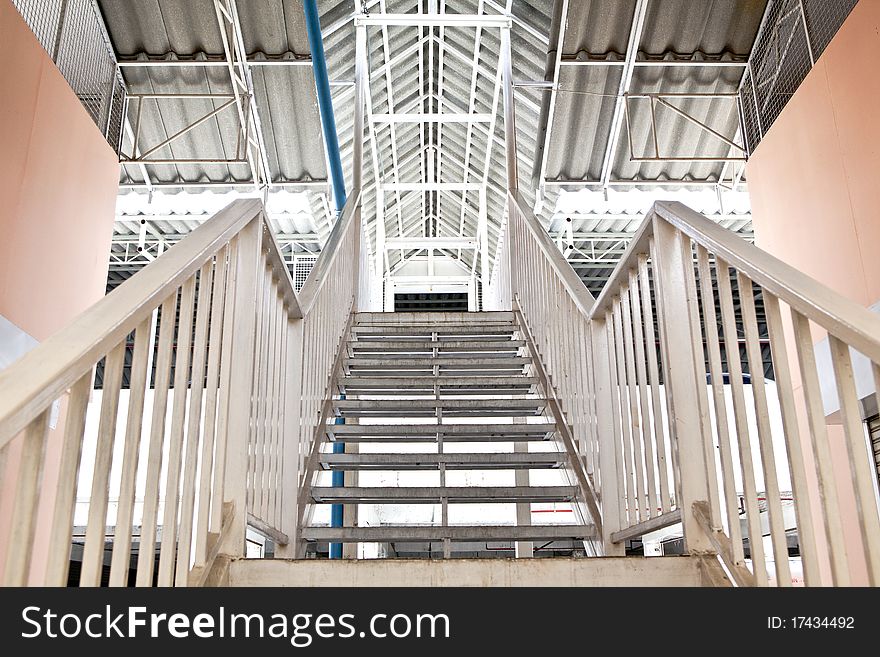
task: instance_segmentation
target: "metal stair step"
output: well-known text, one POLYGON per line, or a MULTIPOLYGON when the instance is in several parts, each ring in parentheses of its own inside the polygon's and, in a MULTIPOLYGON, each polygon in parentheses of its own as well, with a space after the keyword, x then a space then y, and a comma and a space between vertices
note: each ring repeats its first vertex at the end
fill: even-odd
POLYGON ((355 325, 351 327, 352 334, 358 336, 384 337, 389 336, 406 336, 419 337, 423 339, 431 339, 432 333, 441 336, 510 336, 518 330, 518 326, 508 323, 486 323, 469 325, 390 325, 386 326, 366 325, 355 325))
POLYGON ((319 456, 319 465, 326 470, 437 470, 442 463, 447 470, 544 469, 562 467, 567 461, 567 454, 560 452, 504 452, 499 453, 325 453, 319 456))
POLYGON ((493 340, 475 341, 455 339, 448 339, 433 341, 420 339, 410 340, 372 340, 352 340, 348 343, 351 350, 356 351, 373 351, 385 353, 400 352, 410 353, 425 352, 431 353, 435 348, 443 352, 457 353, 462 352, 511 352, 525 346, 525 340, 493 340))
POLYGON ((433 394, 436 385, 441 394, 494 394, 498 395, 525 394, 538 384, 537 378, 524 376, 477 376, 467 377, 451 376, 396 377, 392 376, 382 377, 347 376, 338 378, 338 385, 350 394, 379 394, 398 394, 403 395, 426 394, 433 394))
POLYGON ((433 436, 437 434, 442 436, 509 437, 513 440, 525 435, 542 436, 556 432, 556 423, 543 422, 530 424, 473 423, 461 424, 327 424, 325 433, 332 438, 338 436, 433 436))
POLYGON ((547 401, 543 399, 401 399, 380 400, 347 399, 332 401, 335 415, 346 417, 427 417, 434 416, 439 407, 444 417, 481 416, 503 416, 540 415, 546 407, 547 401))
POLYGON ((594 526, 574 525, 489 526, 436 526, 400 525, 398 526, 352 527, 307 527, 302 530, 302 538, 311 541, 346 542, 381 542, 436 541, 447 539, 458 541, 506 541, 578 539, 587 539, 595 536, 594 526))
POLYGON ((316 487, 310 489, 312 499, 317 503, 383 504, 438 503, 445 498, 450 503, 509 503, 524 502, 537 503, 570 502, 575 499, 578 489, 574 486, 517 486, 419 487, 316 487))
POLYGON ((444 356, 417 358, 401 358, 397 356, 390 358, 362 357, 346 358, 343 362, 345 366, 372 369, 392 369, 421 368, 437 366, 444 366, 448 369, 453 368, 477 369, 496 368, 508 368, 521 367, 531 363, 532 359, 528 357, 471 358, 463 359, 444 356))
POLYGON ((457 324, 495 322, 515 322, 515 314, 510 311, 483 311, 481 312, 362 312, 355 313, 354 319, 356 324, 376 323, 381 324, 419 324, 423 323, 444 324, 457 324))

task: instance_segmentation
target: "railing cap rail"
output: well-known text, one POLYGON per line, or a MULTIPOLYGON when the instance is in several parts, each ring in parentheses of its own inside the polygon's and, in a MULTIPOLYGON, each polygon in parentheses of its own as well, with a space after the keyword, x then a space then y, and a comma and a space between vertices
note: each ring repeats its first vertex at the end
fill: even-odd
POLYGON ((860 305, 765 251, 749 243, 681 203, 661 201, 654 204, 653 212, 768 291, 802 314, 841 339, 876 363, 880 363, 880 317, 860 305))
POLYGON ((224 245, 262 213, 262 203, 257 199, 241 199, 231 203, 146 267, 79 315, 67 326, 24 355, 0 374, 0 449, 25 428, 30 420, 64 394, 70 386, 131 331, 224 245))

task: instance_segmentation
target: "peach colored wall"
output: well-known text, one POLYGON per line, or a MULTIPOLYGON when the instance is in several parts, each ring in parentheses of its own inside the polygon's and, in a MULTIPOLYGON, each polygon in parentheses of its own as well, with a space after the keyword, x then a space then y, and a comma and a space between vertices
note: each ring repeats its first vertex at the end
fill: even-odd
POLYGON ((880 43, 880 1, 861 0, 753 154, 746 167, 757 245, 835 289, 840 293, 866 306, 880 300, 880 258, 877 253, 880 237, 880 71, 876 61, 880 43))
POLYGON ((0 313, 40 341, 54 333, 104 294, 118 183, 118 159, 68 85, 9 0, 0 0, 0 140, 2 152, 0 167, 0 313))
MULTIPOLYGON (((0 314, 40 341, 67 325, 69 321, 104 295, 119 173, 118 159, 56 67, 9 0, 0 0, 0 171, 0 314)), ((38 570, 46 549, 48 514, 53 500, 63 426, 63 418, 50 434, 47 447, 33 567, 38 570)), ((15 484, 20 446, 16 440, 9 446, 0 507, 0 571, 10 515, 11 491, 15 484)))
MULTIPOLYGON (((861 0, 768 132, 748 162, 747 173, 757 245, 860 304, 868 306, 880 300, 880 257, 876 254, 880 240, 880 128, 880 70, 876 65, 876 54, 880 44, 880 0, 861 0)), ((861 543, 842 426, 828 425, 834 469, 840 479, 841 518, 847 543, 853 583, 866 583, 866 567, 859 547, 861 543)), ((809 434, 803 407, 799 408, 801 434, 806 441, 809 434)), ((813 490, 813 507, 818 508, 818 490, 813 490)), ((810 461, 811 446, 805 443, 804 449, 810 461)), ((796 355, 791 353, 788 360, 796 365, 796 355)), ((815 332, 814 339, 822 339, 825 335, 815 332)))

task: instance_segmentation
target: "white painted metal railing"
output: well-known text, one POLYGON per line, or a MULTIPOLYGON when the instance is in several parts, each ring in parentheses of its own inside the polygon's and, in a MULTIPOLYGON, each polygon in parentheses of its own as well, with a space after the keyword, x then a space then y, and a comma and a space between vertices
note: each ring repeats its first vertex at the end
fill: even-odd
POLYGON ((581 487, 587 512, 598 529, 602 525, 596 490, 597 469, 595 464, 598 451, 592 419, 594 415, 588 393, 590 324, 588 317, 594 299, 557 248, 521 197, 512 193, 509 199, 509 219, 503 230, 503 242, 510 250, 508 254, 502 250, 496 257, 496 280, 492 286, 500 306, 509 298, 513 309, 520 313, 539 360, 537 373, 548 381, 547 387, 552 393, 551 406, 561 421, 563 442, 582 469, 574 473, 581 487))
POLYGON ((788 546, 795 535, 806 585, 880 584, 880 522, 875 481, 853 375, 853 358, 860 354, 869 361, 875 381, 880 384, 880 318, 678 203, 656 203, 599 298, 594 301, 550 241, 521 198, 511 197, 512 298, 533 334, 551 382, 573 432, 574 442, 600 498, 605 554, 623 554, 624 541, 681 522, 689 552, 717 554, 736 585, 788 585, 793 581, 788 546), (836 418, 825 419, 815 343, 827 335, 840 412, 836 418), (759 318, 766 317, 767 337, 759 334, 759 318), (766 364, 772 364, 772 375, 765 377, 766 364))
POLYGON ((1 545, 4 584, 67 584, 77 496, 89 501, 79 584, 95 586, 108 579, 111 585, 203 584, 217 555, 244 556, 247 525, 271 538, 283 554, 295 530, 301 454, 308 454, 338 349, 358 293, 360 250, 359 194, 347 206, 298 298, 258 200, 236 201, 0 375, 0 472, 16 473, 15 481, 3 480, 1 492, 13 510, 1 545), (85 451, 94 461, 83 462, 87 413, 98 413, 97 444, 85 451), (101 408, 89 409, 95 368, 103 364, 101 408), (51 405, 62 399, 62 424, 50 434, 51 405), (140 536, 136 575, 130 571, 133 536, 140 536), (118 497, 115 522, 107 529, 110 495, 118 497), (120 408, 121 390, 127 387, 127 408, 120 408), (107 562, 105 544, 112 534, 112 554, 107 562), (158 563, 154 562, 154 547, 158 541, 158 563), (49 474, 52 460, 61 464, 49 474))

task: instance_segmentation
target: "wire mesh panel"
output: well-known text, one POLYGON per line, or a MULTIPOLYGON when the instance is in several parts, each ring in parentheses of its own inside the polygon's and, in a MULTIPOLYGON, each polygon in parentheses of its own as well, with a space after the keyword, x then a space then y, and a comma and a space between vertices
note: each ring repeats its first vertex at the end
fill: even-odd
POLYGON ((317 259, 318 255, 297 255, 294 260, 294 270, 293 274, 295 288, 298 293, 307 279, 317 259))
POLYGON ((63 3, 59 0, 13 0, 14 5, 25 20, 41 44, 50 56, 54 55, 55 44, 63 3))
POLYGON ((753 48, 748 70, 743 78, 739 91, 748 151, 752 152, 774 122, 854 7, 858 0, 780 0, 770 4, 753 48))
POLYGON ((813 52, 816 59, 820 56, 859 0, 802 0, 807 27, 813 52))
POLYGON ((117 153, 122 126, 125 89, 100 13, 92 0, 13 0, 14 4, 80 100, 86 110, 117 153))

